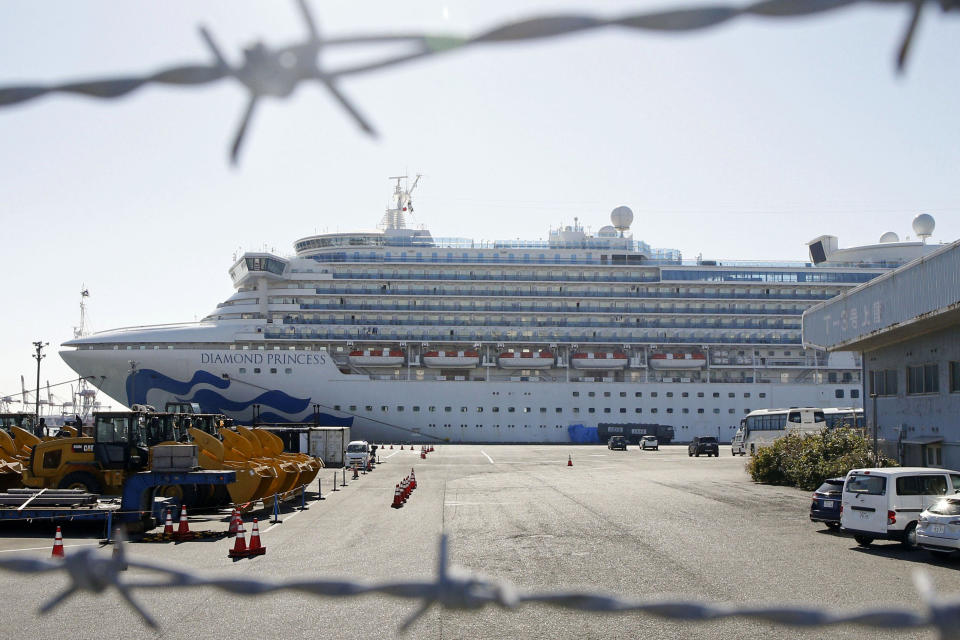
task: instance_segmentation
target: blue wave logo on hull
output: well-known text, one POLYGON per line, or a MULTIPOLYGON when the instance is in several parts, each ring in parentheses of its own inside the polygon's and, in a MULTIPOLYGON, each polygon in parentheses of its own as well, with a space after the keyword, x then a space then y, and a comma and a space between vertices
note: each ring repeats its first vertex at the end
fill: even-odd
MULTIPOLYGON (((167 392, 181 398, 185 401, 199 404, 202 412, 235 414, 246 410, 255 404, 270 408, 277 411, 260 412, 259 421, 283 423, 296 421, 279 414, 297 415, 306 411, 310 403, 310 398, 298 398, 277 390, 267 391, 248 401, 234 401, 211 389, 201 389, 189 395, 196 385, 205 384, 221 389, 230 388, 231 380, 222 378, 202 370, 197 370, 189 381, 180 381, 152 369, 141 369, 126 378, 126 389, 129 404, 147 404, 147 393, 155 389, 167 392)), ((340 418, 324 413, 319 413, 317 417, 321 425, 328 426, 352 426, 353 417, 340 418)), ((312 420, 314 414, 309 414, 305 419, 312 420)))
POLYGON ((206 371, 198 370, 189 381, 183 382, 151 369, 142 369, 127 377, 126 384, 126 392, 128 400, 128 405, 137 404, 147 404, 147 392, 153 389, 159 389, 178 396, 187 395, 197 384, 207 384, 224 390, 230 386, 230 381, 214 375, 206 371))
POLYGON ((589 427, 582 424, 575 424, 567 427, 569 437, 571 442, 581 444, 599 443, 600 441, 597 427, 589 427))

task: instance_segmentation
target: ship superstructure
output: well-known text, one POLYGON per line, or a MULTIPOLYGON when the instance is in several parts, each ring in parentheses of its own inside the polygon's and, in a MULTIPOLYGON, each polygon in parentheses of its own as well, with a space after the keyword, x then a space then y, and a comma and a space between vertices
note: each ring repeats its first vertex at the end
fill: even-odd
POLYGON ((164 405, 167 400, 198 402, 205 412, 223 412, 241 421, 288 421, 351 425, 359 436, 374 440, 446 440, 458 442, 561 442, 597 440, 616 432, 639 437, 651 425, 671 425, 678 441, 704 435, 731 436, 742 416, 754 409, 787 406, 862 406, 860 364, 853 354, 815 352, 800 345, 802 310, 934 249, 923 242, 884 241, 858 251, 838 249, 836 238, 824 235, 810 243, 811 262, 756 263, 683 259, 677 250, 656 250, 632 237, 633 212, 623 205, 612 210, 611 223, 590 234, 578 220, 550 231, 545 241, 485 241, 434 237, 427 229, 409 227, 413 188, 400 177, 378 230, 310 235, 296 241, 293 257, 264 252, 245 252, 229 270, 236 292, 199 323, 108 331, 70 341, 61 354, 71 367, 119 402, 164 405))

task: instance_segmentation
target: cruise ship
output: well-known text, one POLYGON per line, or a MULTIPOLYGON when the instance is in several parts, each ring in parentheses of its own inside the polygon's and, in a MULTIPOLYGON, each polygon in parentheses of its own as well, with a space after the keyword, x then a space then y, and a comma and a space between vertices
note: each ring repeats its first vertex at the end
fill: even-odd
MULTIPOLYGON (((875 245, 841 249, 835 236, 821 236, 808 243, 809 262, 769 263, 683 258, 678 251, 654 249, 631 235, 633 212, 618 205, 595 234, 587 231, 579 219, 550 231, 547 241, 484 241, 434 237, 427 229, 408 225, 418 178, 396 177, 392 198, 376 230, 310 235, 294 242, 294 256, 247 251, 228 269, 235 292, 199 323, 125 328, 97 333, 65 342, 60 356, 81 376, 123 405, 197 402, 204 412, 223 413, 241 422, 288 422, 351 426, 354 437, 381 442, 550 443, 603 441, 614 432, 636 437, 658 426, 681 442, 704 434, 730 438, 744 415, 755 409, 791 406, 862 406, 861 364, 854 354, 817 352, 801 345, 801 314, 805 309, 937 248, 926 243, 933 220, 920 240, 902 242, 890 231, 875 245)), ((881 309, 864 309, 855 320, 868 325, 881 309)))

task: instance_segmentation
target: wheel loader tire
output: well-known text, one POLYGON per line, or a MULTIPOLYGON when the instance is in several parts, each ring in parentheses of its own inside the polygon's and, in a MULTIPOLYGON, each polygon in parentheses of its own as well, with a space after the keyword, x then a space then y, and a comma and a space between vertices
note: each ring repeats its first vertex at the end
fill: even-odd
POLYGON ((102 488, 100 484, 92 474, 82 471, 76 471, 68 474, 62 478, 58 485, 58 489, 82 489, 87 492, 93 494, 98 494, 102 493, 102 488))

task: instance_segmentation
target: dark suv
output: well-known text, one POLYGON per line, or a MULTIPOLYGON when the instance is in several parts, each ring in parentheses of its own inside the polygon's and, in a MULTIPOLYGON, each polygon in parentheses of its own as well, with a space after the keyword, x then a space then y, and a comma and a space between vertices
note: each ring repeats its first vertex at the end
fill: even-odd
POLYGON ((719 456, 719 445, 716 437, 708 436, 706 437, 695 437, 688 446, 688 455, 692 457, 695 455, 698 457, 702 454, 711 455, 717 457, 719 456))
POLYGON ((627 442, 624 436, 611 436, 608 442, 608 449, 614 449, 627 450, 627 442))

